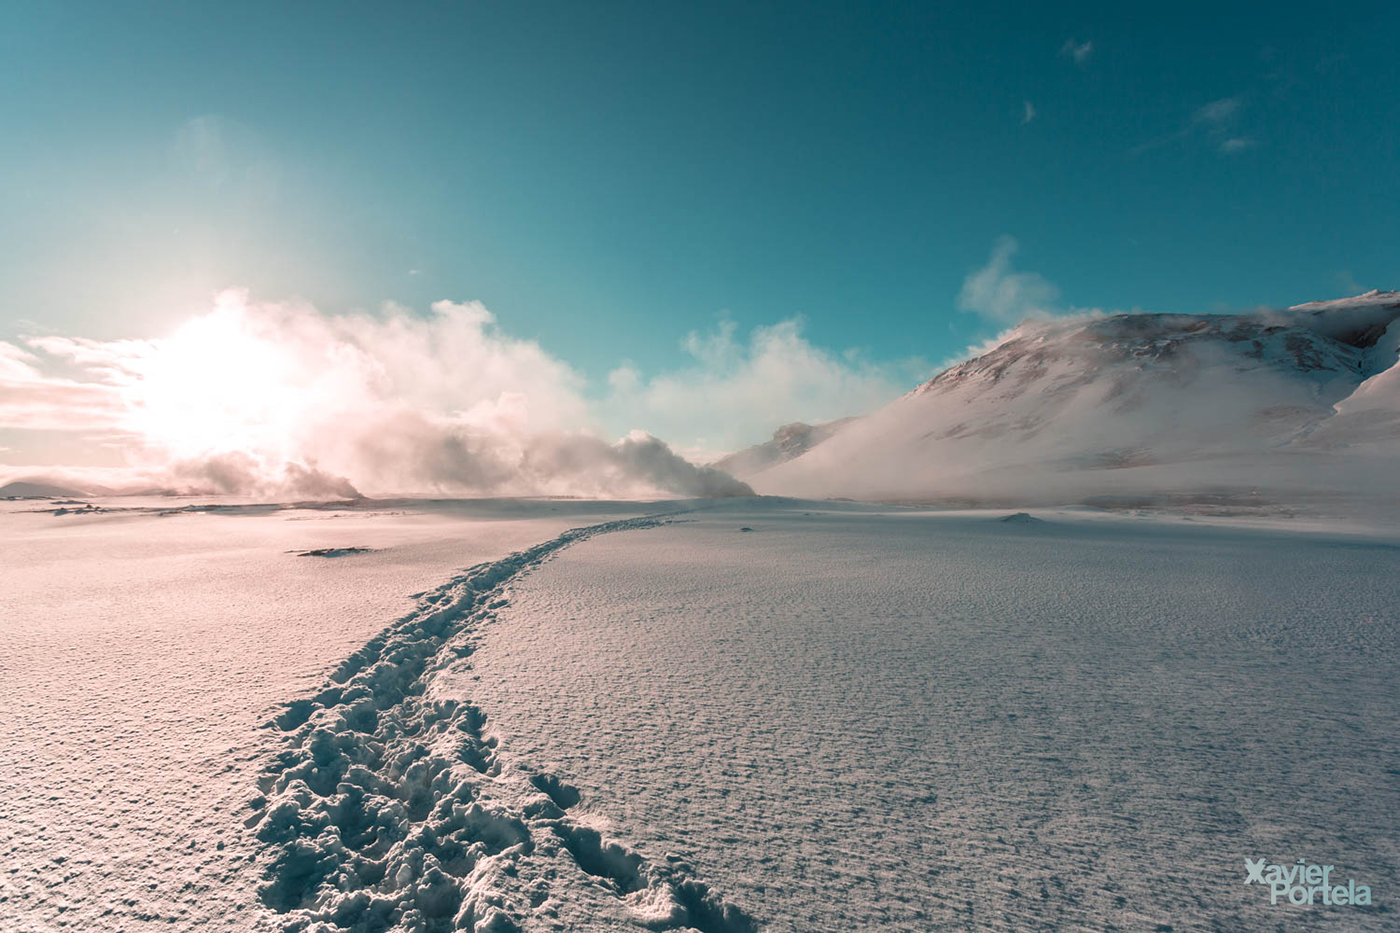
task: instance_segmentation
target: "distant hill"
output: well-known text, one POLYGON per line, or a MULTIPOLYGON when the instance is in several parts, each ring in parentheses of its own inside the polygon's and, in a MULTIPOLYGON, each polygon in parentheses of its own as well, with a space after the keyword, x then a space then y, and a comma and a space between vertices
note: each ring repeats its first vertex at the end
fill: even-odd
POLYGON ((733 453, 710 465, 737 478, 746 480, 763 471, 799 456, 833 436, 856 418, 845 418, 816 425, 795 422, 781 426, 775 431, 771 440, 733 453))
POLYGON ((85 497, 88 493, 70 488, 41 482, 27 481, 14 481, 0 487, 0 497, 45 497, 62 498, 85 497))

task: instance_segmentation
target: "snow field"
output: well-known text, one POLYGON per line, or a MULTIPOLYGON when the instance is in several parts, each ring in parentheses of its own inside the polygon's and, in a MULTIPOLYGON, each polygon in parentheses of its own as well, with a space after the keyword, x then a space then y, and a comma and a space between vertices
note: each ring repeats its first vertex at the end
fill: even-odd
MULTIPOLYGON (((31 511, 50 503, 0 502, 0 785, 0 928, 9 933, 175 929, 252 930, 261 914, 251 862, 257 844, 240 826, 275 735, 260 726, 288 700, 309 695, 330 672, 414 604, 409 595, 435 587, 462 565, 496 559, 578 525, 655 508, 637 503, 401 503, 364 509, 287 509, 221 501, 222 510, 159 515, 187 503, 156 500, 146 510, 56 515, 31 511), (371 546, 377 550, 331 559, 301 558, 290 550, 371 546)), ((132 506, 131 500, 97 501, 99 506, 132 506)))
POLYGON ((499 621, 484 628, 469 671, 444 672, 438 696, 474 698, 504 746, 580 790, 582 812, 649 860, 679 852, 724 897, 772 931, 825 930, 1358 930, 1396 930, 1393 894, 1369 908, 1271 908, 1265 889, 1244 886, 1244 858, 1325 861, 1377 891, 1393 891, 1400 872, 1395 816, 1400 810, 1400 690, 1396 689, 1400 554, 1393 539, 1038 510, 1035 521, 999 522, 1007 513, 926 514, 796 505, 775 511, 739 504, 694 514, 691 521, 594 539, 519 580, 499 621))

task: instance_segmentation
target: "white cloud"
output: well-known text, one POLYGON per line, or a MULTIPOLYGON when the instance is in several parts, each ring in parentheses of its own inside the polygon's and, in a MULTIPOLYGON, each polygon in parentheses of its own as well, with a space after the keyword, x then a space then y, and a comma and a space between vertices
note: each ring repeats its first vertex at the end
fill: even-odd
POLYGON ((1022 125, 1028 124, 1034 120, 1036 116, 1036 110, 1032 102, 1028 100, 1024 102, 1023 109, 1022 125))
POLYGON ((354 486, 371 491, 636 495, 662 491, 687 494, 738 490, 727 478, 693 467, 652 437, 631 434, 614 444, 600 437, 601 420, 583 397, 583 377, 535 343, 510 337, 496 328, 494 316, 479 303, 435 302, 426 317, 392 304, 376 315, 325 316, 306 304, 253 303, 241 292, 221 295, 214 307, 163 339, 104 341, 56 337, 30 338, 26 348, 0 343, 0 427, 74 430, 120 438, 133 470, 169 483, 222 492, 241 491, 264 495, 337 495, 354 486))
POLYGON ((734 322, 725 320, 709 333, 691 332, 682 343, 694 364, 644 380, 632 367, 621 367, 608 377, 613 390, 606 403, 610 418, 638 426, 679 443, 685 449, 726 452, 767 438, 776 426, 796 420, 818 422, 869 412, 898 396, 929 373, 927 365, 916 359, 884 366, 868 361, 855 351, 836 354, 812 344, 803 336, 801 322, 796 319, 754 329, 745 340, 739 338, 734 322))
POLYGON ((631 363, 625 363, 610 372, 607 378, 608 383, 613 392, 624 393, 634 392, 641 384, 641 373, 631 363))
POLYGON ((1084 66, 1094 51, 1094 45, 1092 41, 1087 40, 1082 43, 1071 37, 1061 46, 1060 55, 1071 59, 1078 65, 1084 66))
POLYGON ((1242 152, 1255 146, 1256 140, 1237 131, 1238 118, 1244 106, 1244 97, 1236 95, 1212 101, 1198 109, 1193 116, 1193 126, 1202 130, 1220 153, 1229 155, 1242 152))
POLYGON ((1013 271, 1011 261, 1018 248, 1017 240, 1007 235, 996 240, 986 266, 971 272, 965 279, 957 301, 960 310, 979 315, 991 321, 1006 324, 1015 324, 1027 318, 1042 317, 1056 313, 1060 289, 1037 273, 1013 271))
POLYGON ((1235 96, 1215 100, 1203 106, 1196 111, 1193 118, 1196 122, 1216 126, 1220 126, 1228 122, 1239 112, 1243 103, 1242 98, 1235 96))
POLYGON ((117 387, 105 382, 82 381, 46 373, 41 368, 45 362, 43 358, 12 343, 0 342, 0 428, 32 430, 67 430, 101 433, 115 432, 126 411, 117 387))
POLYGON ((13 344, 6 342, 0 342, 0 379, 8 383, 25 380, 38 377, 38 372, 33 364, 38 360, 33 354, 13 344))
POLYGON ((1176 132, 1139 144, 1130 151, 1132 155, 1138 155, 1167 144, 1184 140, 1206 141, 1220 152, 1226 154, 1238 153, 1257 145, 1257 140, 1237 132, 1238 118, 1246 103, 1243 95, 1235 95, 1208 102, 1193 112, 1189 121, 1176 132))
POLYGON ((930 375, 921 359, 876 364, 856 350, 832 351, 809 342, 796 318, 741 334, 731 320, 684 337, 687 362, 670 371, 646 373, 625 360, 608 373, 600 396, 592 394, 583 375, 533 342, 510 337, 481 303, 435 302, 427 315, 390 303, 374 314, 327 315, 304 303, 255 302, 242 292, 226 292, 207 310, 160 339, 99 340, 48 335, 0 345, 0 428, 63 431, 90 444, 116 445, 144 483, 272 495, 346 488, 344 480, 369 493, 416 492, 643 494, 664 480, 672 493, 717 488, 715 478, 690 466, 664 445, 633 433, 639 428, 698 455, 717 455, 766 439, 778 425, 795 420, 818 422, 873 411, 930 375))

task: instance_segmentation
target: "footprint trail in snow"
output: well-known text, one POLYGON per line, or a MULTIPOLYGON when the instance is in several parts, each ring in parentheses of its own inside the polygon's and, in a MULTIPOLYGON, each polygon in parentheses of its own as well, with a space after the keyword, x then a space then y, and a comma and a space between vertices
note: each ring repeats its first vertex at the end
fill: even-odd
POLYGON ((437 689, 438 674, 468 669, 476 635, 506 603, 509 583, 572 544, 596 535, 659 526, 668 520, 642 517, 579 528, 500 560, 476 565, 421 598, 418 607, 340 665, 317 695, 287 704, 268 726, 285 733, 286 745, 264 772, 246 824, 259 842, 260 899, 276 928, 287 931, 474 930, 478 933, 565 928, 580 919, 601 930, 611 918, 620 927, 738 933, 759 929, 756 920, 697 880, 679 857, 652 862, 581 821, 578 791, 551 774, 538 772, 499 746, 478 706, 437 689))

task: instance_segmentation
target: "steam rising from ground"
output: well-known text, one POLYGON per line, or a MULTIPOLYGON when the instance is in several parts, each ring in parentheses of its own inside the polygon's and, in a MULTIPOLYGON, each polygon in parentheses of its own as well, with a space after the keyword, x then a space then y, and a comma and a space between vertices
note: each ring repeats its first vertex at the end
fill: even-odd
POLYGON ((254 304, 241 292, 221 294, 213 311, 189 321, 168 339, 105 341, 52 337, 28 339, 29 348, 0 344, 0 417, 6 425, 43 429, 82 427, 101 434, 129 455, 138 481, 200 491, 272 496, 339 497, 365 491, 504 495, 565 494, 610 496, 747 494, 747 487, 718 471, 694 466, 643 431, 608 444, 582 394, 583 378, 534 343, 500 333, 490 312, 478 303, 436 302, 426 318, 392 305, 379 315, 324 316, 305 304, 254 304))

